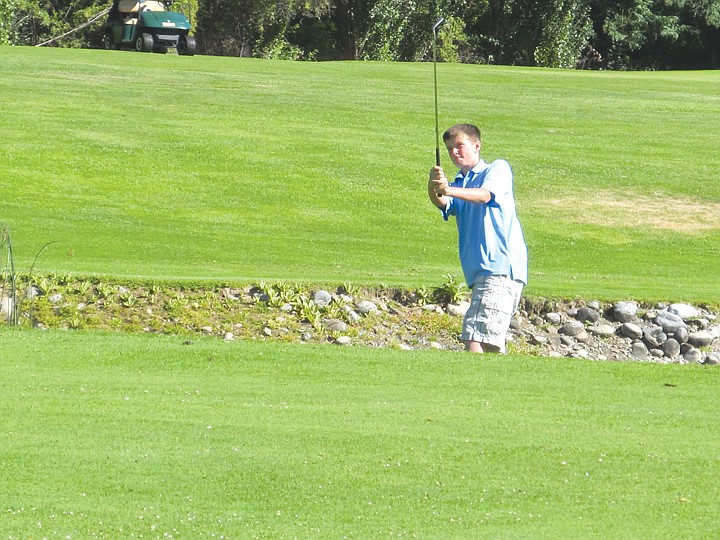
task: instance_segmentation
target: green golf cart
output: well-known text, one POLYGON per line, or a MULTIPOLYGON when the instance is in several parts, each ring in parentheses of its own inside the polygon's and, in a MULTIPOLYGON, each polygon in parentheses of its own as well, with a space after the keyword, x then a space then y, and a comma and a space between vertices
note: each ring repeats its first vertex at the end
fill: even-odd
POLYGON ((106 49, 133 48, 139 52, 154 52, 165 53, 170 48, 176 48, 179 55, 194 55, 196 48, 195 37, 188 35, 192 27, 187 18, 182 14, 167 10, 171 2, 163 2, 156 0, 114 0, 105 25, 104 45, 106 49))

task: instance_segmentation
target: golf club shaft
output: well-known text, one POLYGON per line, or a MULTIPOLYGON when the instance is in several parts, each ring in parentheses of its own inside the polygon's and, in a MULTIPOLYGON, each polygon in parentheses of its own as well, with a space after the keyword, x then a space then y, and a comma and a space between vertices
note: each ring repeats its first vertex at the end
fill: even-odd
POLYGON ((436 31, 439 26, 444 22, 444 18, 441 17, 432 27, 433 35, 433 62, 434 84, 435 123, 436 153, 436 165, 440 167, 440 140, 439 129, 438 106, 437 68, 437 58, 436 31))

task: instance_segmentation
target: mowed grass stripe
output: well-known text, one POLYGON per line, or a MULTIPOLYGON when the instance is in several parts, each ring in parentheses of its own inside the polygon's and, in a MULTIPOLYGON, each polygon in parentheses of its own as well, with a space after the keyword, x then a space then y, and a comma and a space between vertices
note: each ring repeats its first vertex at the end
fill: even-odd
MULTIPOLYGON (((426 200, 425 183, 434 152, 432 64, 271 62, 251 59, 141 55, 117 51, 5 48, 0 49, 3 94, 11 104, 0 120, 6 144, 2 153, 3 220, 11 229, 20 267, 28 266, 41 246, 55 240, 38 261, 38 270, 160 279, 227 280, 287 279, 320 282, 404 285, 438 285, 447 273, 459 275, 454 224, 444 224, 426 200)), ((713 215, 720 196, 720 163, 715 142, 718 120, 717 72, 609 73, 443 64, 439 66, 441 125, 469 119, 483 126, 486 158, 508 158, 515 169, 517 198, 530 249, 531 281, 527 294, 718 302, 717 274, 719 230, 716 221, 695 229, 686 225, 713 215)))
POLYGON ((254 343, 218 343, 214 340, 76 332, 5 331, 1 335, 6 353, 0 368, 3 491, 0 496, 4 532, 10 537, 59 536, 113 538, 123 536, 322 538, 403 536, 437 537, 711 537, 718 531, 712 512, 719 488, 714 470, 719 441, 710 429, 718 406, 718 373, 698 366, 604 363, 519 357, 481 358, 435 351, 408 352, 254 343))

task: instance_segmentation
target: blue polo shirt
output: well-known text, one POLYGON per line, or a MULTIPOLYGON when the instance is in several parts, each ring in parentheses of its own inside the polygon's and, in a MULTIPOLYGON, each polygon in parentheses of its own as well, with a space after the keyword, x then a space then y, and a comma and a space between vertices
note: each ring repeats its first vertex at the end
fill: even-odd
POLYGON ((450 186, 465 188, 484 188, 490 192, 492 197, 488 203, 473 203, 451 197, 442 215, 447 222, 450 215, 455 216, 458 230, 460 260, 466 282, 471 287, 481 275, 508 275, 514 280, 527 284, 528 279, 527 250, 523 232, 517 216, 513 188, 513 174, 509 163, 504 160, 497 160, 490 164, 482 160, 466 175, 459 172, 450 186))

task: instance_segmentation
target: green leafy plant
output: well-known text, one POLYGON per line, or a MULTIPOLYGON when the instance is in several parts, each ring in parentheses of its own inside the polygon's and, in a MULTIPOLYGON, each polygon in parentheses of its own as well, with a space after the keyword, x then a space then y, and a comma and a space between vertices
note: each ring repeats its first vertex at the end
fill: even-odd
POLYGON ((465 294, 463 292, 464 284, 458 282, 453 274, 447 274, 445 283, 433 290, 432 296, 435 302, 443 304, 457 303, 461 301, 465 298, 465 294))

